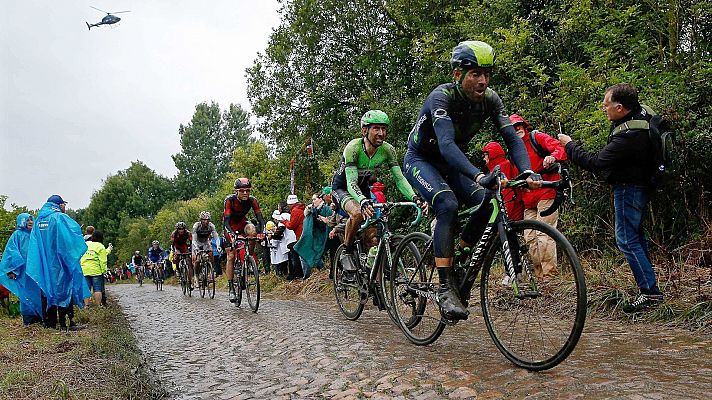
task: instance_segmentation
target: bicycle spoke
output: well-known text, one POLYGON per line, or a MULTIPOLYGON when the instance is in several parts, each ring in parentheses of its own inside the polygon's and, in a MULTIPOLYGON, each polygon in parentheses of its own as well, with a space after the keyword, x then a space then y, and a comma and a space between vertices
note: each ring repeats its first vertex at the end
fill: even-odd
POLYGON ((534 370, 548 369, 560 363, 573 349, 581 333, 585 319, 586 296, 584 278, 574 250, 562 235, 549 226, 535 221, 523 221, 512 224, 512 233, 509 239, 513 262, 520 262, 516 268, 521 296, 515 295, 514 289, 506 285, 504 278, 509 276, 505 258, 500 250, 501 246, 498 240, 490 251, 483 275, 481 291, 481 304, 488 330, 498 348, 509 360, 522 367, 534 370), (539 240, 544 237, 551 239, 546 253, 539 251, 535 236, 539 240), (547 263, 557 274, 544 277, 542 265, 547 263), (528 276, 531 271, 536 276, 528 276))

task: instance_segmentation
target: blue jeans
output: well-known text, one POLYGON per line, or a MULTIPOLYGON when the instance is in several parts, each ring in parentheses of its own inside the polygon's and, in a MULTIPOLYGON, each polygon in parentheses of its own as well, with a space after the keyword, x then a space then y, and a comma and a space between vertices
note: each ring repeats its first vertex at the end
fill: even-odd
POLYGON ((633 185, 622 184, 613 186, 614 194, 615 220, 615 233, 617 246, 622 251, 630 266, 641 293, 650 294, 661 294, 656 282, 656 275, 650 260, 647 241, 642 228, 643 216, 649 197, 649 191, 646 187, 633 185))

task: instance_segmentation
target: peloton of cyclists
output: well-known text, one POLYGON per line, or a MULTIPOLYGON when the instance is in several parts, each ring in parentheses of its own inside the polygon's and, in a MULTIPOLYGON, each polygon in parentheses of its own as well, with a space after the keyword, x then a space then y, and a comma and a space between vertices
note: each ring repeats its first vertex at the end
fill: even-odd
MULTIPOLYGON (((252 232, 262 233, 265 222, 258 202, 256 198, 250 194, 252 187, 249 178, 237 178, 234 184, 234 194, 227 196, 224 202, 224 219, 223 223, 225 232, 225 248, 229 249, 227 253, 227 262, 226 271, 229 284, 229 298, 231 302, 236 302, 236 296, 235 289, 232 282, 234 277, 234 273, 233 269, 235 261, 235 253, 231 251, 234 238, 238 235, 245 234, 247 237, 252 232), (257 227, 250 223, 246 216, 250 210, 252 210, 258 222, 257 227)), ((254 241, 250 245, 250 253, 254 252, 254 241)))
POLYGON ((191 242, 192 248, 193 278, 193 283, 194 287, 198 287, 198 282, 197 277, 199 273, 197 255, 199 250, 209 250, 208 254, 210 259, 210 268, 212 268, 214 261, 214 259, 211 242, 211 238, 214 238, 216 243, 218 243, 217 251, 221 253, 221 249, 219 245, 220 239, 215 226, 210 220, 212 215, 207 211, 202 211, 199 215, 199 221, 194 224, 192 228, 192 238, 191 242))

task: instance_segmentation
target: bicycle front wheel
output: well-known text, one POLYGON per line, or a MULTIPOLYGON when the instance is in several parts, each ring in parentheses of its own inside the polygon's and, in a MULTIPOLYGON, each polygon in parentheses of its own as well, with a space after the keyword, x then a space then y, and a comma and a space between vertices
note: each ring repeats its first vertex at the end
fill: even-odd
POLYGON ((179 263, 178 269, 177 269, 180 276, 179 278, 182 291, 182 294, 185 295, 188 289, 187 276, 187 269, 185 260, 181 260, 179 263))
POLYGON ((201 261, 200 269, 200 276, 198 277, 199 287, 201 298, 204 298, 206 293, 207 287, 207 272, 205 267, 205 263, 201 261))
POLYGON ((519 367, 534 371, 546 370, 559 364, 573 351, 582 333, 586 316, 586 288, 585 279, 577 254, 569 242, 558 230, 540 221, 524 220, 510 224, 511 231, 508 235, 508 246, 517 276, 513 283, 508 274, 501 240, 497 240, 489 250, 482 273, 481 284, 481 300, 482 310, 488 331, 498 349, 509 360, 519 367))
POLYGON ((245 291, 250 308, 255 314, 259 308, 260 298, 260 294, 259 271, 256 263, 253 257, 251 255, 246 258, 245 285, 245 291))
POLYGON ((432 241, 428 235, 418 232, 414 232, 405 236, 401 241, 394 254, 389 276, 392 281, 390 288, 390 302, 398 323, 405 336, 413 343, 417 345, 427 345, 433 343, 442 333, 445 327, 436 298, 440 285, 438 275, 435 268, 432 241))
POLYGON ((390 294, 391 290, 391 266, 390 262, 399 263, 401 264, 396 268, 400 271, 404 271, 404 266, 401 261, 394 258, 393 256, 398 246, 403 239, 403 235, 392 235, 388 245, 389 246, 391 259, 388 259, 385 254, 383 255, 379 269, 378 276, 380 293, 379 294, 392 321, 397 325, 398 325, 397 317, 392 303, 390 294))
POLYGON ((344 250, 344 246, 340 245, 336 252, 333 260, 334 264, 333 283, 335 296, 341 312, 348 320, 357 320, 362 313, 365 306, 361 300, 360 292, 357 279, 354 273, 352 277, 344 277, 343 265, 340 260, 344 250))
POLYGON ((239 261, 236 258, 235 263, 235 267, 233 283, 236 296, 235 306, 238 307, 241 305, 242 297, 242 292, 244 280, 244 269, 239 261))
POLYGON ((211 299, 214 299, 216 291, 215 273, 213 269, 209 267, 208 272, 208 278, 207 287, 209 295, 211 299))

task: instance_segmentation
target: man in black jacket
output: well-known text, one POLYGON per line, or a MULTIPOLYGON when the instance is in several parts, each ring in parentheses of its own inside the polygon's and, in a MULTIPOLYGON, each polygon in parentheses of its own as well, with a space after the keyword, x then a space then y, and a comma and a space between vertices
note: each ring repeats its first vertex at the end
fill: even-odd
POLYGON ((598 154, 587 153, 579 144, 573 142, 569 136, 560 134, 559 139, 571 161, 584 169, 594 172, 602 172, 607 182, 613 186, 615 215, 615 235, 618 248, 623 252, 631 268, 640 292, 635 300, 623 307, 624 312, 629 313, 641 311, 663 303, 663 295, 657 286, 655 272, 651 263, 647 244, 642 227, 643 214, 649 199, 652 178, 655 165, 652 156, 654 151, 647 129, 629 129, 626 123, 633 120, 647 120, 649 116, 639 103, 637 90, 631 84, 618 84, 607 88, 603 102, 603 110, 612 123, 607 144, 598 154), (614 129, 623 124, 615 134, 614 129))

